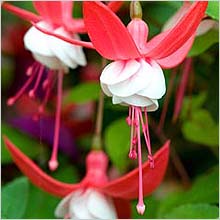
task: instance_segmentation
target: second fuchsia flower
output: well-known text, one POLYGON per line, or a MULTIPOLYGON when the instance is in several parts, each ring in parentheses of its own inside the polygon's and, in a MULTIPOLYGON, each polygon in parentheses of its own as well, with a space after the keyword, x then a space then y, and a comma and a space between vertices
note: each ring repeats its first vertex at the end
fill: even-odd
POLYGON ((103 57, 114 61, 105 67, 100 78, 102 90, 107 95, 112 97, 113 104, 129 105, 129 114, 127 121, 131 128, 131 141, 129 157, 135 160, 138 155, 139 171, 139 200, 137 205, 137 209, 140 214, 144 213, 145 207, 143 200, 142 161, 141 151, 140 124, 142 125, 142 129, 149 154, 148 156, 151 168, 154 168, 154 161, 152 156, 148 124, 147 112, 157 110, 158 106, 158 101, 165 93, 165 81, 162 68, 171 68, 176 66, 184 60, 193 42, 195 33, 198 26, 204 15, 207 6, 207 2, 194 2, 174 27, 158 35, 147 43, 148 29, 147 24, 141 19, 142 15, 141 8, 138 2, 131 2, 131 15, 132 20, 126 28, 117 16, 103 4, 99 2, 84 2, 84 21, 90 38, 95 48, 103 57), (145 122, 142 115, 144 110, 145 122))
MULTIPOLYGON (((4 141, 14 161, 19 168, 30 180, 34 185, 55 196, 64 197, 58 206, 55 212, 56 217, 62 218, 81 219, 103 219, 128 218, 130 217, 130 209, 129 200, 137 198, 138 188, 137 182, 138 176, 138 168, 117 179, 109 181, 107 176, 108 158, 103 151, 92 151, 87 155, 86 162, 86 174, 82 181, 76 184, 71 184, 63 183, 52 178, 44 172, 32 161, 25 155, 6 137, 4 137, 4 141)), ((143 189, 143 193, 145 196, 151 194, 160 184, 164 176, 168 162, 169 154, 169 141, 167 141, 161 149, 154 155, 155 165, 155 169, 151 169, 148 161, 143 164, 143 171, 144 173, 143 178, 145 182, 143 189)))

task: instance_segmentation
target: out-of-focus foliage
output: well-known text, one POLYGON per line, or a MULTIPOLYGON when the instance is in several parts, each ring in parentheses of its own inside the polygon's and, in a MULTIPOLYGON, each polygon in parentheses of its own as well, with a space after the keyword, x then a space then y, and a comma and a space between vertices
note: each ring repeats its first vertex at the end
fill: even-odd
POLYGON ((129 148, 129 133, 130 135, 129 129, 124 118, 113 122, 106 130, 105 135, 105 142, 106 150, 112 162, 121 172, 125 171, 126 168, 129 162, 128 158, 129 148))
POLYGON ((23 177, 16 179, 13 181, 4 186, 2 190, 2 217, 8 219, 14 219, 21 218, 23 217, 28 203, 29 189, 29 184, 27 178, 23 177))
POLYGON ((204 52, 205 51, 214 44, 218 42, 219 38, 219 35, 217 30, 211 30, 206 33, 200 36, 196 37, 195 41, 193 45, 193 46, 188 54, 188 56, 196 56, 204 52))
POLYGON ((208 15, 215 19, 219 19, 219 1, 209 1, 209 2, 206 12, 208 15))
MULTIPOLYGON (((41 148, 43 145, 40 146, 39 142, 30 137, 14 128, 4 123, 1 124, 2 134, 6 135, 11 138, 12 141, 18 146, 19 146, 22 151, 31 158, 35 158, 36 156, 40 154, 41 148)), ((2 138, 1 141, 1 162, 5 164, 5 163, 9 163, 13 161, 12 160, 11 157, 6 149, 2 138)))
POLYGON ((86 83, 82 83, 76 86, 72 89, 68 93, 64 100, 64 102, 68 103, 72 103, 79 104, 85 103, 90 101, 94 101, 98 100, 100 89, 100 85, 97 83, 93 82, 90 82, 86 83))

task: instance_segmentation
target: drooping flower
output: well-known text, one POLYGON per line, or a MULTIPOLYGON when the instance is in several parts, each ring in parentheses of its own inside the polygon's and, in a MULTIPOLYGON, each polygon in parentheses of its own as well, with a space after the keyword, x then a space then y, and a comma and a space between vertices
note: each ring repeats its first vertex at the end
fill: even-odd
POLYGON ((131 16, 132 20, 126 28, 117 16, 113 13, 103 4, 99 2, 84 2, 83 10, 84 20, 88 34, 95 48, 103 57, 114 61, 105 67, 100 78, 102 88, 105 94, 112 97, 113 104, 129 105, 129 114, 127 121, 131 128, 131 140, 129 157, 135 159, 138 155, 139 171, 139 199, 137 209, 140 214, 143 214, 145 207, 143 200, 143 189, 141 161, 141 154, 140 125, 141 124, 149 155, 148 156, 151 168, 155 166, 151 151, 150 137, 149 135, 147 111, 155 111, 158 107, 158 100, 165 94, 165 82, 163 73, 161 68, 171 68, 177 66, 186 56, 193 42, 196 30, 200 22, 203 17, 207 6, 207 2, 197 2, 193 3, 173 28, 161 33, 147 43, 148 30, 148 26, 142 19, 141 8, 136 1, 131 3, 131 16), (145 123, 142 114, 142 109, 144 111, 145 123))
MULTIPOLYGON (((24 39, 24 44, 26 48, 32 52, 32 54, 36 61, 33 65, 29 67, 26 73, 29 77, 27 81, 17 93, 16 95, 8 99, 8 106, 13 105, 28 88, 33 81, 36 80, 33 88, 29 92, 29 97, 35 98, 37 89, 39 89, 43 75, 46 71, 48 75, 42 83, 42 87, 46 93, 41 104, 38 109, 39 114, 43 113, 46 104, 49 98, 52 86, 56 78, 58 78, 57 89, 57 102, 56 117, 54 131, 53 152, 49 164, 50 170, 54 170, 58 167, 57 157, 58 145, 59 141, 60 125, 61 103, 63 74, 68 72, 68 68, 75 68, 79 65, 84 66, 86 65, 86 59, 81 46, 76 46, 54 37, 49 36, 41 32, 33 26, 26 32, 24 39)), ((34 4, 35 8, 40 16, 35 15, 29 12, 25 11, 7 3, 3 3, 4 8, 32 22, 37 22, 38 25, 52 32, 75 39, 79 39, 77 32, 85 31, 83 21, 82 19, 73 19, 72 14, 73 2, 64 2, 60 1, 54 2, 43 2, 35 1, 34 4)))
MULTIPOLYGON (((86 174, 82 181, 76 184, 71 184, 63 183, 52 178, 44 172, 32 161, 17 148, 8 138, 4 136, 5 145, 9 151, 14 161, 19 168, 30 180, 34 185, 55 196, 64 197, 64 198, 58 206, 55 212, 57 217, 63 217, 75 219, 111 219, 116 218, 116 214, 120 218, 130 218, 130 209, 129 200, 137 198, 138 191, 138 187, 136 183, 138 178, 138 168, 119 178, 109 181, 107 175, 108 158, 104 152, 92 150, 87 156, 86 161, 86 174)), ((145 196, 150 194, 158 187, 162 180, 165 173, 168 162, 169 152, 169 141, 167 141, 161 149, 154 155, 155 169, 151 169, 148 160, 143 165, 143 181, 144 179, 143 193, 145 196)))
MULTIPOLYGON (((46 104, 49 98, 52 86, 56 78, 58 78, 57 89, 57 104, 55 125, 54 132, 53 150, 51 158, 49 162, 49 166, 51 170, 55 170, 58 166, 57 155, 58 151, 60 119, 61 110, 63 74, 68 72, 68 68, 75 68, 79 65, 84 66, 86 65, 86 59, 81 46, 92 48, 94 46, 90 43, 82 42, 77 34, 86 32, 83 19, 76 19, 72 18, 73 1, 34 1, 34 6, 39 15, 33 13, 4 2, 1 6, 5 9, 32 23, 33 25, 27 32, 24 37, 24 43, 26 48, 32 52, 32 54, 36 61, 33 65, 29 67, 26 73, 29 77, 28 79, 21 89, 13 97, 9 98, 7 103, 9 106, 13 105, 28 88, 33 81, 36 80, 33 88, 29 92, 29 96, 35 99, 36 91, 40 86, 40 83, 44 72, 48 72, 48 76, 42 83, 42 87, 45 91, 45 96, 41 104, 38 109, 39 114, 43 113, 46 104), (63 41, 63 39, 68 39, 71 43, 63 41), (42 29, 46 32, 39 31, 38 28, 42 29)), ((108 5, 109 9, 116 12, 121 6, 123 2, 110 2, 108 5)))

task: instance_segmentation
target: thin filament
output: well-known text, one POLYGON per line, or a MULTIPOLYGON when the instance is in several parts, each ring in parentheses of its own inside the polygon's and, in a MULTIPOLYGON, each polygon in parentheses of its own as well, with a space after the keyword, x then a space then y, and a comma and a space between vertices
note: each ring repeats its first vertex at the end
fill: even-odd
POLYGON ((29 96, 33 98, 35 95, 35 93, 39 85, 41 78, 43 74, 44 67, 42 64, 40 67, 36 81, 36 82, 33 89, 31 91, 30 89, 29 96))
POLYGON ((33 80, 36 74, 36 72, 34 71, 22 87, 14 96, 8 99, 7 104, 7 105, 11 106, 12 105, 20 98, 31 83, 33 80))

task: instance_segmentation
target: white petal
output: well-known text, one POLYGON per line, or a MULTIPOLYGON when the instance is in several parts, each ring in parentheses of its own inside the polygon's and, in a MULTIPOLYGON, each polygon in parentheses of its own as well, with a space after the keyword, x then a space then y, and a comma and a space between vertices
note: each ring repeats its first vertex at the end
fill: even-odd
POLYGON ((104 83, 100 83, 102 89, 105 94, 110 97, 112 96, 112 94, 108 88, 109 87, 105 84, 104 83))
MULTIPOLYGON (((80 46, 76 46, 66 42, 56 37, 52 36, 51 37, 50 44, 50 48, 57 57, 64 63, 69 67, 74 69, 75 68, 76 68, 78 64, 83 65, 87 64, 86 63, 85 56, 80 46)), ((57 28, 54 32, 54 33, 67 37, 71 37, 70 34, 61 28, 57 28)))
MULTIPOLYGON (((46 56, 53 56, 53 52, 50 50, 49 41, 50 36, 47 35, 38 30, 34 27, 31 27, 26 33, 24 37, 24 43, 25 47, 33 53, 35 53, 46 56)), ((43 22, 38 22, 37 25, 44 28, 48 30, 48 29, 50 30, 51 28, 47 23, 43 22)))
POLYGON ((141 66, 138 71, 129 78, 128 79, 124 81, 113 85, 109 85, 108 87, 111 93, 114 95, 122 97, 125 97, 133 95, 141 90, 145 88, 150 84, 153 77, 153 71, 152 67, 148 63, 143 60, 141 60, 141 66))
POLYGON ((91 214, 97 219, 115 219, 117 218, 116 213, 112 200, 109 198, 108 198, 102 194, 94 190, 93 189, 89 195, 89 197, 87 203, 88 209, 91 214))
POLYGON ((151 75, 152 73, 152 79, 149 85, 147 86, 142 90, 138 92, 137 93, 137 94, 143 96, 153 99, 159 99, 164 95, 166 91, 166 87, 164 75, 162 70, 159 65, 155 62, 153 60, 152 65, 152 70, 151 75))
POLYGON ((135 60, 130 60, 128 61, 116 61, 109 64, 108 64, 102 72, 100 79, 101 82, 106 84, 109 85, 115 84, 123 81, 127 79, 137 72, 137 71, 140 67, 140 63, 135 60))
POLYGON ((73 216, 74 216, 79 219, 93 219, 92 215, 90 214, 87 206, 87 202, 89 193, 88 189, 86 192, 78 191, 72 198, 70 204, 70 215, 73 216))
POLYGON ((33 57, 38 61, 47 67, 54 70, 58 70, 63 69, 67 74, 68 70, 68 67, 66 66, 55 57, 44 56, 39 54, 33 54, 33 57))
POLYGON ((124 104, 136 106, 143 107, 147 107, 147 111, 154 111, 158 109, 158 101, 153 99, 149 99, 149 98, 138 95, 131 95, 133 96, 125 97, 121 97, 113 96, 113 104, 124 104))
POLYGON ((59 217, 62 218, 68 213, 69 213, 69 209, 70 201, 73 195, 73 193, 72 193, 68 195, 63 199, 61 201, 58 205, 55 210, 55 216, 59 218, 59 217))

